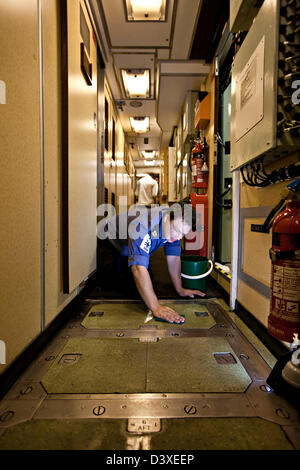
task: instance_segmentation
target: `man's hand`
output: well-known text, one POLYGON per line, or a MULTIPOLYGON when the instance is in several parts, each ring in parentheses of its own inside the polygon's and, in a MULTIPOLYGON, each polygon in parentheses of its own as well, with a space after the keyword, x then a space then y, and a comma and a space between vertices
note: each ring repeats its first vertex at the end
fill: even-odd
POLYGON ((136 283, 137 288, 146 305, 151 311, 154 317, 160 318, 168 322, 173 323, 180 323, 184 322, 184 318, 177 314, 178 313, 169 307, 160 305, 153 289, 152 282, 148 271, 146 267, 138 265, 133 265, 131 269, 136 283))
POLYGON ((196 296, 204 297, 207 295, 199 290, 195 290, 180 288, 182 289, 178 290, 178 295, 182 297, 189 297, 193 298, 196 296))
POLYGON ((167 322, 174 323, 183 323, 185 320, 185 318, 180 316, 176 311, 169 307, 161 305, 159 305, 156 309, 152 311, 153 316, 166 320, 167 322))

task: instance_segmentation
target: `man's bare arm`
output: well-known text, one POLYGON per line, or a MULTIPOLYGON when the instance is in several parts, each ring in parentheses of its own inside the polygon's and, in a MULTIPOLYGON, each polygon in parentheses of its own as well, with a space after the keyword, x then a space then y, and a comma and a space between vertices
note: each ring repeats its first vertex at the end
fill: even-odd
POLYGON ((185 319, 179 315, 172 309, 166 306, 160 305, 156 295, 154 291, 150 275, 146 267, 139 265, 133 265, 131 268, 134 279, 139 293, 147 306, 152 312, 154 316, 160 318, 164 319, 169 322, 181 323, 185 319))

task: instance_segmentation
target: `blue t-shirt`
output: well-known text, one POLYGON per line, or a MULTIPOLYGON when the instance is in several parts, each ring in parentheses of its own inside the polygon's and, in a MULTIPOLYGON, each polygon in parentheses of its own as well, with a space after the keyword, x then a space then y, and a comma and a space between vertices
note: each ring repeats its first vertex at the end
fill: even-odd
POLYGON ((144 219, 145 223, 141 223, 141 220, 135 222, 137 219, 126 214, 121 214, 113 218, 116 223, 116 231, 113 233, 117 236, 111 236, 112 232, 108 237, 110 241, 120 253, 122 256, 128 256, 128 266, 137 265, 141 265, 148 268, 150 256, 164 245, 164 255, 181 256, 181 239, 173 242, 168 242, 166 238, 163 238, 162 221, 163 212, 160 212, 158 216, 150 221, 150 211, 148 211, 149 219, 148 217, 144 219), (126 238, 119 238, 121 224, 127 224, 127 231, 131 222, 134 231, 135 229, 137 234, 141 234, 139 237, 130 237, 130 233, 126 238))
POLYGON ((156 235, 157 231, 150 228, 147 233, 143 238, 139 238, 135 240, 129 238, 128 243, 128 266, 136 265, 140 265, 144 266, 148 269, 150 256, 156 251, 163 246, 165 255, 180 256, 181 252, 181 241, 179 240, 171 243, 161 236, 161 220, 158 229, 159 227, 159 235, 158 239, 156 235))

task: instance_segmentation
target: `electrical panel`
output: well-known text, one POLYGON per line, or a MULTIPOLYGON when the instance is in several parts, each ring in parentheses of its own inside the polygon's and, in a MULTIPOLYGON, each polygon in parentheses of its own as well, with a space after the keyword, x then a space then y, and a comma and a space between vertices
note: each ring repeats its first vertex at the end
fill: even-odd
POLYGON ((297 0, 265 0, 241 47, 235 56, 232 66, 231 133, 231 170, 235 170, 263 155, 266 163, 276 157, 281 157, 300 149, 299 116, 299 100, 296 95, 297 91, 295 87, 299 88, 299 31, 299 8, 297 0))
POLYGON ((185 101, 183 107, 183 120, 182 124, 183 140, 184 144, 188 140, 196 136, 196 131, 194 127, 195 106, 198 99, 199 92, 190 90, 187 93, 185 101))

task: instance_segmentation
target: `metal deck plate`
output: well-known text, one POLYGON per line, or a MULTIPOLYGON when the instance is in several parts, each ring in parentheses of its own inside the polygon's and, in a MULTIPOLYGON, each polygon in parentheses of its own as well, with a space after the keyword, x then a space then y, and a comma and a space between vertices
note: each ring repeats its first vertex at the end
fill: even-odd
MULTIPOLYGON (((81 322, 93 308, 101 313, 98 307, 100 299, 87 300, 68 323, 22 375, 0 404, 0 448, 11 448, 22 449, 31 448, 68 449, 93 448, 136 449, 175 448, 180 440, 180 449, 199 448, 233 448, 282 449, 291 441, 293 448, 300 448, 300 414, 282 397, 277 396, 265 383, 271 369, 268 364, 220 305, 212 300, 195 299, 163 300, 166 305, 174 304, 179 309, 196 305, 199 317, 207 321, 206 311, 214 322, 214 326, 197 328, 156 322, 152 325, 141 323, 141 327, 136 327, 136 318, 134 324, 121 328, 119 323, 113 325, 113 329, 89 329, 82 326, 81 322), (203 393, 191 388, 196 381, 206 381, 205 374, 198 373, 200 361, 193 344, 206 344, 205 356, 210 370, 217 368, 215 387, 228 378, 219 379, 226 370, 240 368, 243 378, 241 391, 210 393, 203 393), (160 419, 162 430, 156 434, 160 440, 153 440, 154 434, 136 434, 127 432, 129 419, 145 419, 160 419), (79 379, 75 369, 81 367, 87 353, 95 357, 86 368, 82 368, 79 379), (160 373, 168 387, 175 384, 174 393, 163 393, 159 377, 160 373), (93 347, 83 350, 74 346, 80 339, 93 347), (64 392, 66 382, 73 384, 78 393, 64 392), (96 386, 83 393, 82 383, 89 383, 93 387, 92 375, 96 386), (123 383, 126 393, 116 393, 118 383, 123 383), (179 393, 185 383, 194 393, 179 393), (100 354, 99 342, 111 346, 100 354), (89 442, 82 441, 82 435, 93 435, 89 442), (129 369, 138 381, 131 386, 131 375, 129 369), (227 346, 209 348, 209 344, 215 345, 219 342, 227 346), (263 429, 263 436, 259 444, 259 429, 263 429), (149 364, 139 368, 145 357, 149 364), (180 423, 195 422, 187 427, 180 423), (190 364, 189 358, 195 359, 195 365, 190 364), (144 393, 150 390, 157 390, 157 393, 144 393), (58 393, 55 383, 62 387, 58 393), (201 435, 197 441, 193 440, 197 434, 201 435), (211 437, 207 445, 206 435, 211 437), (147 368, 149 377, 144 373, 147 368), (102 392, 108 389, 111 393, 102 392)), ((143 311, 143 320, 146 314, 142 301, 120 300, 102 300, 114 308, 118 304, 128 304, 131 309, 143 311)), ((100 314, 91 317, 100 320, 105 317, 100 314)))
POLYGON ((104 419, 111 418, 115 419, 122 418, 179 418, 212 417, 232 417, 236 416, 251 417, 255 416, 255 413, 244 394, 233 394, 229 393, 224 395, 216 394, 156 394, 110 395, 102 395, 78 396, 74 397, 57 395, 51 396, 43 403, 35 415, 35 419, 49 419, 62 418, 67 419, 82 418, 91 418, 104 419))
POLYGON ((178 338, 176 341, 172 339, 165 339, 155 344, 149 344, 149 351, 147 365, 147 392, 152 392, 189 393, 193 392, 206 393, 244 392, 251 383, 251 379, 234 353, 226 339, 218 337, 208 338, 202 338, 178 338), (219 362, 215 356, 221 354, 226 355, 229 353, 236 362, 219 362))
POLYGON ((157 450, 190 450, 292 450, 293 447, 280 426, 257 418, 207 418, 193 419, 166 419, 160 420, 161 430, 157 432, 150 428, 141 434, 139 427, 136 433, 128 432, 129 421, 125 419, 116 419, 94 420, 86 419, 64 420, 33 420, 5 430, 0 440, 0 449, 51 450, 157 450))
POLYGON ((62 352, 57 357, 49 370, 43 378, 42 383, 47 393, 140 393, 145 391, 145 372, 147 356, 147 343, 141 343, 136 339, 129 339, 121 341, 118 339, 110 339, 72 338, 66 345, 62 352), (65 362, 63 358, 72 356, 78 358, 72 362, 65 362))
POLYGON ((179 314, 185 316, 185 320, 184 324, 172 324, 153 319, 148 322, 148 311, 143 304, 135 303, 100 303, 92 306, 86 317, 83 320, 81 324, 88 329, 112 330, 119 329, 137 329, 144 325, 151 326, 161 329, 169 328, 184 329, 196 328, 199 329, 205 328, 206 329, 213 327, 216 323, 212 316, 209 312, 206 304, 187 304, 177 303, 173 302, 166 302, 164 303, 173 309, 179 314))
POLYGON ((212 338, 191 338, 165 339, 155 342, 139 342, 134 339, 108 339, 74 338, 69 341, 41 381, 47 393, 155 393, 164 392, 169 393, 214 392, 244 392, 252 381, 225 338, 216 337, 212 338), (224 360, 215 359, 220 355, 224 360))

